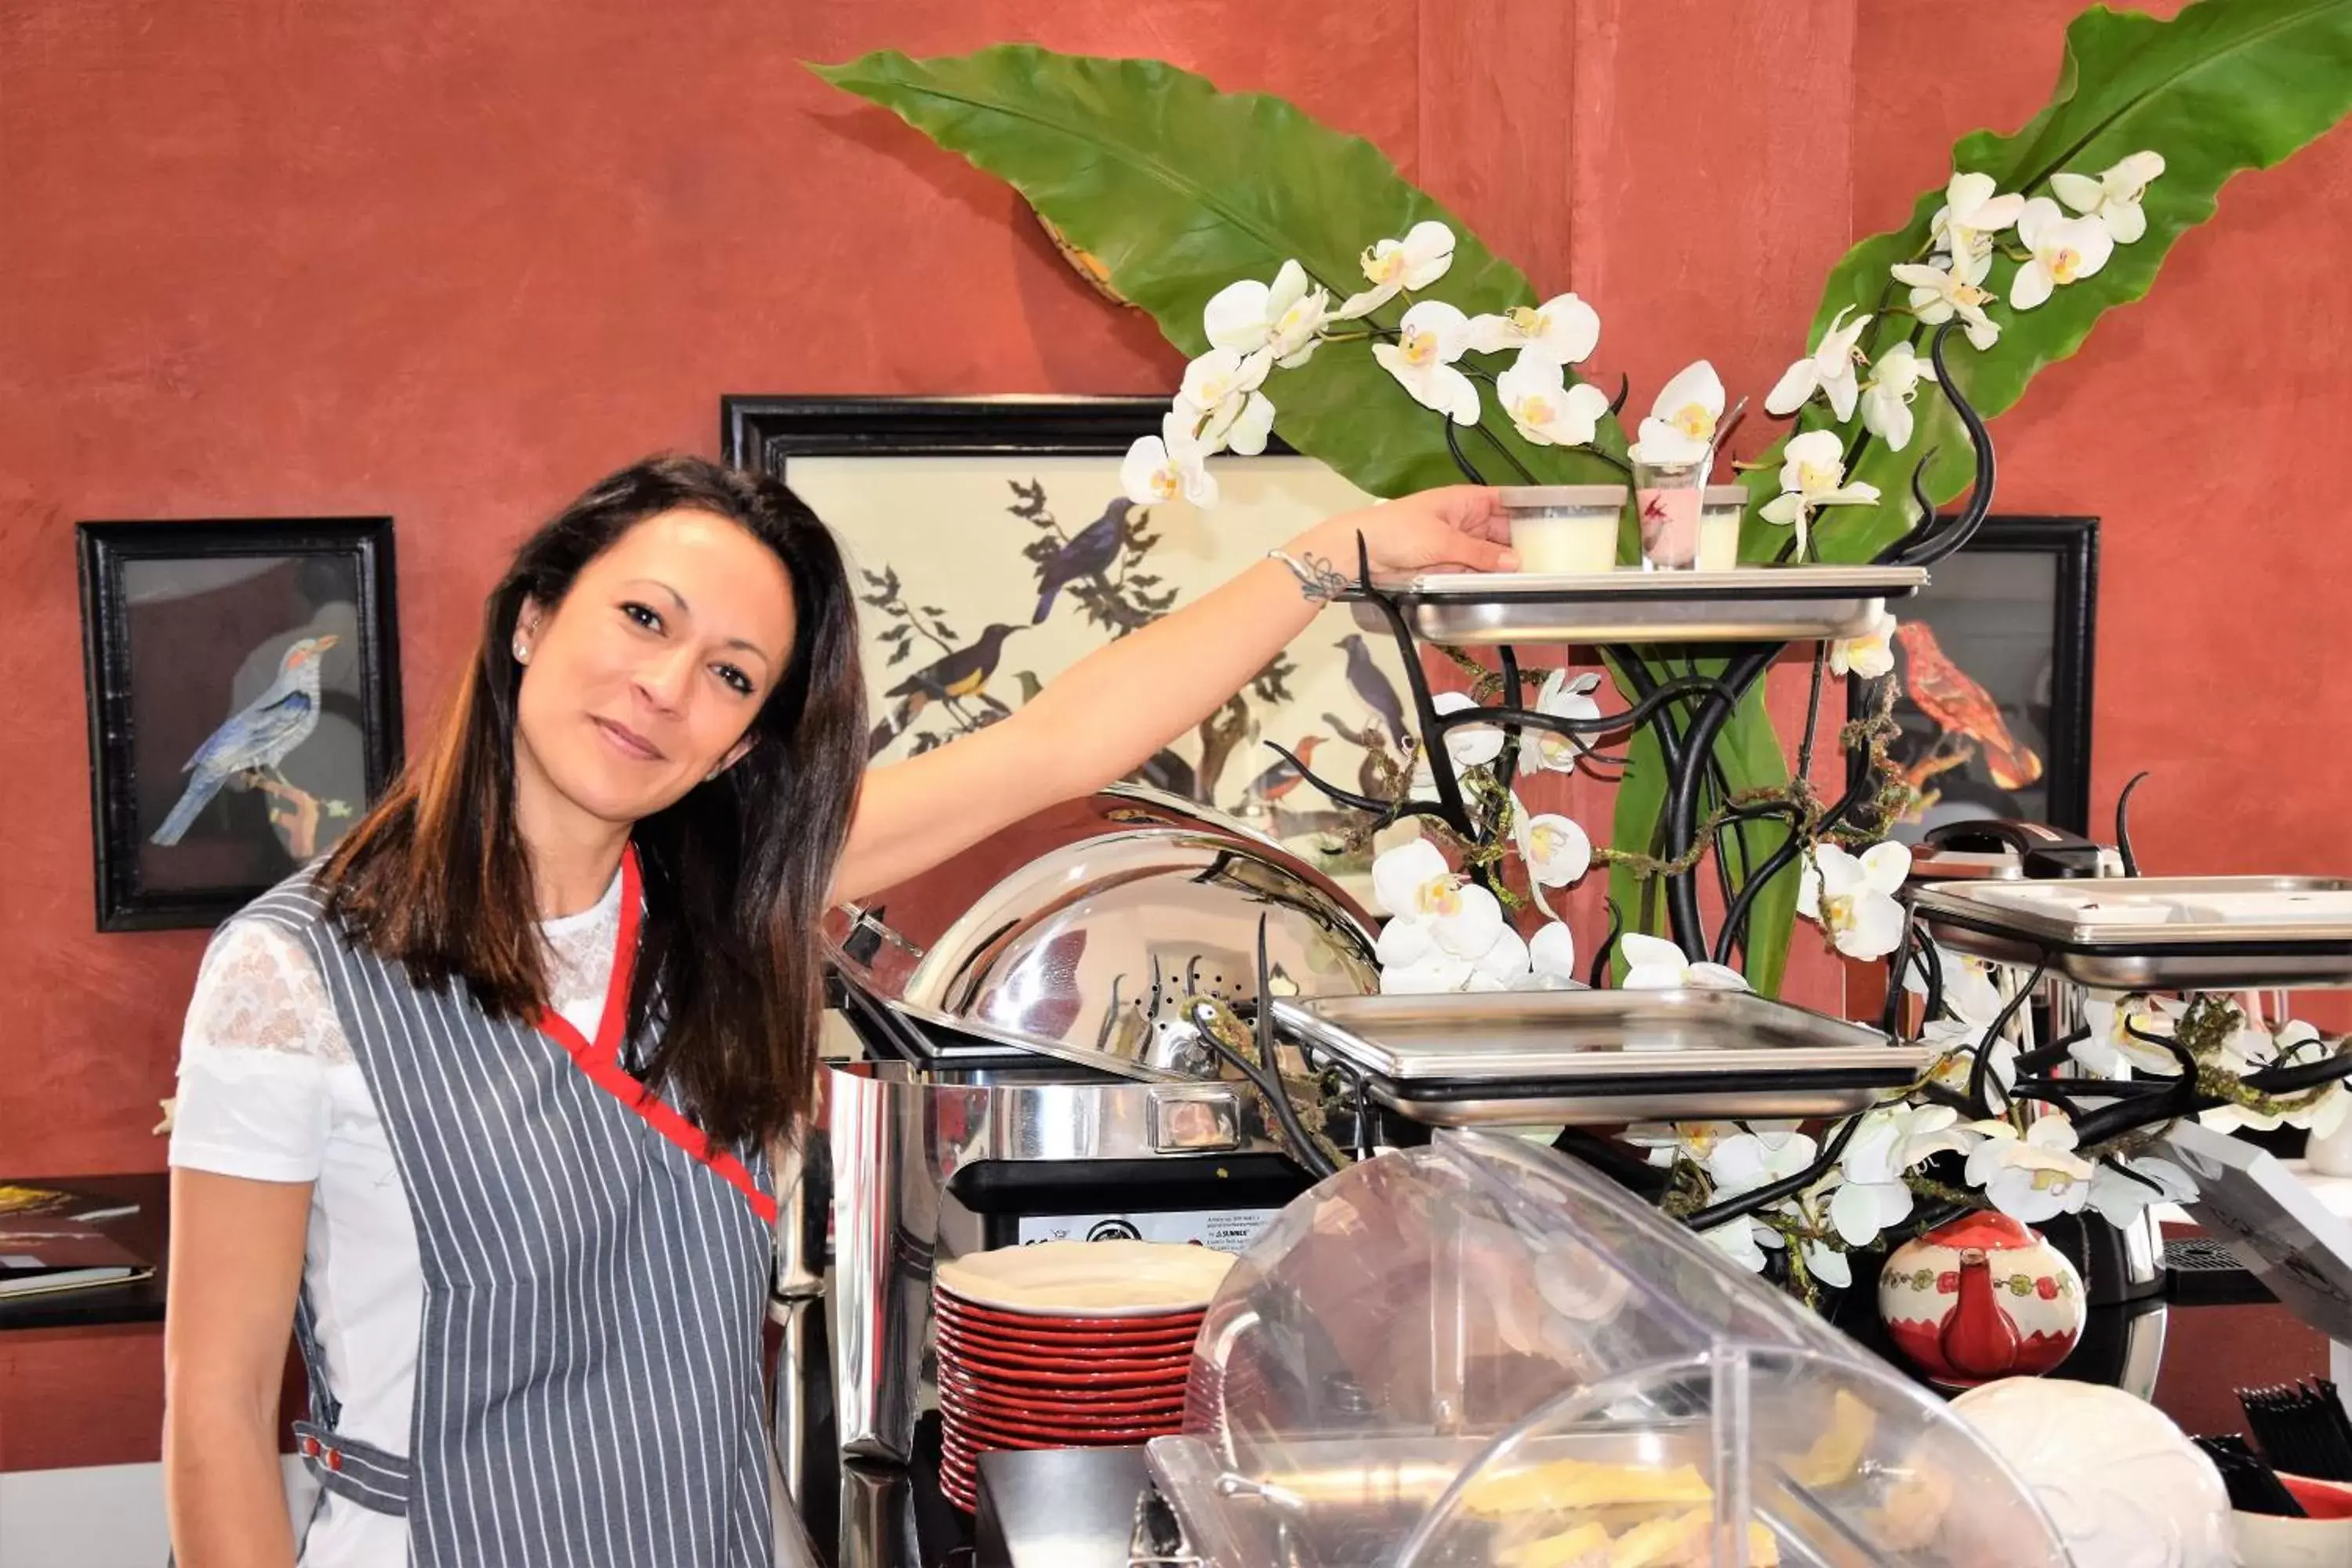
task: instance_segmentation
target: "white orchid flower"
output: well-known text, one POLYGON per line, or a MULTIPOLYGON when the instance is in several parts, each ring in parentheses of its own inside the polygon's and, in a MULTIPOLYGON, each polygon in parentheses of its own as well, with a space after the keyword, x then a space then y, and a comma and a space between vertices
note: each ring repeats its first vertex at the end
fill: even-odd
POLYGON ((1968 341, 1981 353, 1997 343, 2000 331, 1982 309, 1995 298, 1974 279, 1945 268, 1916 263, 1897 263, 1891 268, 1893 279, 1909 287, 1908 304, 1923 325, 1939 325, 1958 316, 1964 323, 1968 341))
POLYGON ((1821 1283, 1841 1289, 1849 1289, 1853 1282, 1850 1264, 1845 1254, 1824 1241, 1807 1239, 1801 1245, 1801 1253, 1808 1271, 1821 1283))
POLYGON ((2140 204, 2147 186, 2165 172, 2165 159, 2152 150, 2132 153, 2096 178, 2066 172, 2051 175, 2052 188, 2058 199, 2077 213, 2097 219, 2116 244, 2131 244, 2144 236, 2147 221, 2140 204))
POLYGON ((1996 1039, 1988 1047, 1983 1039, 1985 1025, 1945 1019, 1926 1025, 1920 1039, 1942 1051, 1929 1074, 1938 1085, 1964 1093, 1969 1089, 1978 1050, 1990 1051, 1989 1079, 1999 1090, 2004 1102, 2014 1086, 2019 1047, 2012 1039, 1996 1039))
POLYGON ((1932 362, 1920 356, 1909 342, 1897 342, 1881 355, 1867 384, 1861 389, 1860 403, 1864 426, 1885 440, 1890 450, 1900 451, 1907 447, 1915 429, 1915 419, 1911 405, 1920 383, 1937 380, 1932 362))
POLYGON ((1425 220, 1413 226, 1402 239, 1383 238, 1362 253, 1360 264, 1372 289, 1349 297, 1335 314, 1337 320, 1356 320, 1381 307, 1402 291, 1423 289, 1443 277, 1452 265, 1456 241, 1452 230, 1441 221, 1425 220))
POLYGON ((1752 1215, 1742 1215, 1700 1232, 1701 1238, 1748 1272, 1761 1272, 1767 1261, 1762 1247, 1780 1248, 1785 1245, 1779 1234, 1752 1215))
POLYGON ((1493 893, 1454 874, 1434 844, 1416 838, 1382 852, 1373 862, 1374 901, 1391 917, 1381 930, 1375 947, 1384 993, 1503 989, 1528 966, 1527 945, 1510 929, 1493 893))
POLYGON ((1245 355, 1231 349, 1216 348, 1188 363, 1172 411, 1177 422, 1204 457, 1227 448, 1247 456, 1263 451, 1276 413, 1273 405, 1257 392, 1273 363, 1265 353, 1245 355))
POLYGON ((1786 444, 1780 480, 1783 491, 1759 510, 1762 520, 1778 525, 1796 527, 1800 554, 1806 549, 1807 527, 1812 511, 1826 505, 1874 504, 1881 497, 1876 486, 1865 482, 1847 483, 1844 479, 1843 445, 1834 430, 1811 430, 1790 437, 1786 444))
POLYGON ((1499 906, 1486 889, 1466 882, 1447 864, 1442 852, 1428 839, 1416 838, 1392 847, 1375 858, 1372 880, 1375 901, 1387 914, 1433 924, 1432 937, 1448 951, 1475 957, 1484 954, 1501 924, 1499 906), (1449 920, 1458 923, 1449 927, 1442 924, 1449 920))
POLYGON ((1678 1156, 1685 1156, 1703 1167, 1719 1141, 1745 1130, 1737 1123, 1722 1121, 1678 1121, 1664 1123, 1638 1123, 1628 1126, 1620 1136, 1622 1142, 1644 1150, 1648 1164, 1661 1168, 1672 1167, 1678 1156))
POLYGON ((1312 286, 1302 266, 1294 259, 1285 262, 1271 285, 1248 279, 1232 283, 1211 299, 1203 311, 1204 331, 1213 347, 1233 350, 1245 355, 1265 351, 1279 368, 1294 369, 1307 363, 1319 342, 1318 334, 1329 315, 1329 294, 1319 287, 1312 286))
POLYGON ((1538 889, 1566 887, 1581 879, 1591 868, 1593 847, 1585 830, 1572 819, 1553 812, 1529 816, 1515 813, 1516 847, 1528 867, 1531 882, 1538 889))
MULTIPOLYGON (((1457 770, 1486 765, 1498 759, 1506 740, 1501 729, 1488 725, 1472 725, 1450 729, 1446 733, 1445 747, 1457 770)), ((1433 705, 1441 715, 1474 710, 1481 706, 1474 698, 1463 692, 1444 692, 1433 696, 1433 705)))
POLYGON ((1708 361, 1699 360, 1679 371, 1660 389, 1650 416, 1643 420, 1628 455, 1636 462, 1661 466, 1696 463, 1707 457, 1725 405, 1725 392, 1719 377, 1708 361))
POLYGON ((1373 344, 1372 355, 1422 405, 1444 413, 1457 424, 1475 425, 1479 415, 1479 399, 1475 384, 1454 365, 1467 347, 1467 319, 1457 308, 1439 300, 1423 300, 1408 310, 1401 322, 1399 342, 1373 344))
MULTIPOLYGON (((2200 1113, 2200 1121, 2219 1131, 2273 1131, 2285 1125, 2306 1129, 2315 1139, 2333 1135, 2352 1112, 2352 1094, 2340 1080, 2280 1099, 2274 1110, 2262 1112, 2230 1103, 2200 1113)), ((2222 1049, 2223 1062, 2238 1077, 2272 1066, 2295 1066, 2324 1059, 2332 1048, 2311 1025, 2297 1020, 2283 1026, 2275 1036, 2253 1024, 2242 1025, 2222 1049)))
MULTIPOLYGON (((1961 954, 1937 942, 1934 948, 1943 1006, 1963 1024, 1980 1029, 1990 1026, 2001 1011, 2005 1002, 1993 980, 1990 962, 1971 955, 1961 954)), ((1906 992, 1925 997, 1927 984, 1919 964, 1906 964, 1904 984, 1906 992)))
MULTIPOLYGON (((1485 920, 1484 908, 1475 897, 1465 901, 1479 917, 1457 927, 1435 919, 1393 918, 1384 926, 1375 950, 1381 963, 1381 990, 1391 994, 1499 991, 1517 988, 1527 983, 1529 948, 1500 917, 1500 904, 1494 905, 1495 920, 1485 920), (1480 941, 1484 932, 1484 951, 1469 952, 1480 941)), ((1482 888, 1466 887, 1461 892, 1492 899, 1482 888)))
POLYGON ((2098 273, 2112 254, 2115 239, 2098 218, 2068 216, 2057 203, 2044 196, 2030 200, 2018 222, 2018 234, 2032 255, 2012 277, 2008 302, 2017 310, 2033 309, 2048 300, 2054 289, 2098 273))
POLYGON ((1528 986, 1534 989, 1566 989, 1581 987, 1576 973, 1576 949, 1572 931, 1563 921, 1554 919, 1547 921, 1528 942, 1529 970, 1528 986))
POLYGON ((1854 368, 1864 360, 1858 346, 1860 336, 1874 317, 1867 312, 1846 324, 1847 306, 1841 309, 1811 353, 1791 364, 1766 397, 1766 412, 1780 416, 1793 413, 1818 394, 1827 399, 1835 417, 1842 422, 1852 416, 1860 394, 1854 368))
POLYGON ((1985 1141, 1970 1151, 1966 1170, 1967 1184, 1980 1189, 2000 1211, 2026 1224, 2038 1224, 2062 1214, 2080 1212, 2088 1203, 2095 1172, 2093 1163, 2075 1153, 2076 1135, 2071 1121, 2060 1112, 2042 1114, 2022 1138, 2007 1121, 1971 1122, 1970 1129, 1985 1134, 1985 1141))
POLYGON ((1819 1149, 1813 1137, 1795 1131, 1765 1132, 1746 1130, 1717 1140, 1705 1163, 1717 1200, 1736 1196, 1799 1174, 1813 1163, 1819 1149))
POLYGON ((1470 346, 1475 352, 1498 353, 1518 350, 1523 361, 1531 357, 1562 366, 1581 363, 1596 347, 1601 323, 1596 311, 1572 292, 1557 296, 1536 307, 1517 307, 1504 314, 1483 314, 1470 319, 1470 346))
POLYGON ((1587 383, 1567 386, 1562 366, 1531 349, 1523 349, 1515 363, 1496 377, 1496 396, 1521 437, 1534 445, 1571 447, 1588 444, 1597 432, 1599 419, 1608 412, 1609 396, 1587 383))
POLYGON ((1161 436, 1139 437, 1130 447, 1120 467, 1121 492, 1132 502, 1141 505, 1169 503, 1181 498, 1202 508, 1215 506, 1219 493, 1215 478, 1206 471, 1203 449, 1188 433, 1184 417, 1173 410, 1163 416, 1161 436))
POLYGON ((1858 858, 1834 844, 1819 844, 1805 869, 1799 891, 1799 912, 1824 926, 1838 951, 1855 958, 1876 959, 1893 952, 1901 942, 1906 915, 1896 897, 1909 874, 1912 855, 1906 846, 1890 840, 1872 847, 1858 858))
POLYGON ((1941 1105, 1877 1109, 1866 1114, 1840 1157, 1841 1183, 1831 1196, 1827 1216, 1841 1237, 1851 1247, 1867 1247, 1887 1227, 1899 1223, 1912 1212, 1913 1195, 1904 1178, 1908 1170, 1941 1149, 1963 1146, 1950 1136, 1958 1119, 1956 1111, 1941 1105))
POLYGON ((1831 672, 1841 677, 1852 674, 1866 679, 1879 679, 1893 671, 1892 638, 1897 625, 1896 618, 1885 611, 1882 601, 1869 627, 1853 637, 1834 640, 1829 648, 1828 662, 1831 672))
POLYGON ((2089 991, 2083 1001, 2086 1037, 2069 1045, 2069 1054, 2075 1062, 2097 1077, 2113 1079, 2129 1079, 2135 1069, 2155 1076, 2178 1077, 2181 1068, 2179 1060, 2164 1047, 2135 1037, 2133 1028, 2142 1035, 2170 1038, 2186 1009, 2182 1005, 2139 993, 2122 996, 2089 991))
POLYGON ((1627 966, 1622 989, 1683 989, 1686 988, 1748 990, 1745 977, 1730 967, 1708 962, 1690 962, 1675 942, 1643 933, 1629 932, 1619 937, 1619 948, 1627 966))
POLYGON ((2020 194, 1996 195, 1997 184, 1992 176, 1979 173, 1956 173, 1948 184, 1946 204, 1931 217, 1931 233, 1939 246, 1952 256, 1956 271, 1970 283, 1981 283, 1989 269, 1994 235, 2016 223, 2023 209, 2025 198, 2020 194))
POLYGON ((2150 1204, 2190 1202, 2197 1198, 2199 1188, 2188 1172, 2173 1162, 2154 1156, 2099 1163, 2090 1186, 2089 1205, 2119 1229, 2135 1224, 2150 1204))
MULTIPOLYGON (((1539 713, 1557 718, 1577 720, 1597 719, 1601 715, 1599 702, 1591 695, 1599 686, 1600 675, 1590 673, 1571 678, 1567 668, 1554 669, 1542 683, 1535 707, 1539 713)), ((1521 772, 1571 772, 1579 755, 1590 748, 1580 739, 1546 730, 1532 732, 1522 751, 1521 772)))

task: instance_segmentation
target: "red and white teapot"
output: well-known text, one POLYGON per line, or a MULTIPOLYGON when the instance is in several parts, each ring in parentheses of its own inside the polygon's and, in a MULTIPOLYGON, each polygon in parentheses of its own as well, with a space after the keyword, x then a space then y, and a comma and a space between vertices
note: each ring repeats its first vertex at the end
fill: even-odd
POLYGON ((2056 1368, 2074 1347, 2088 1320, 2084 1283, 2068 1259, 2030 1226, 1995 1211, 1966 1215, 1903 1246, 1889 1257, 1879 1279, 1879 1312, 1895 1345, 1938 1385, 1963 1389, 2003 1377, 2039 1375, 2056 1368))

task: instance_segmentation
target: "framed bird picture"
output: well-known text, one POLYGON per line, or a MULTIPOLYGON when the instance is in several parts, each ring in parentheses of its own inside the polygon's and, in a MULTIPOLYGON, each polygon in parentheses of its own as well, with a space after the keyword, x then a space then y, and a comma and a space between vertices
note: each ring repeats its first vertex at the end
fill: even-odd
MULTIPOLYGON (((1223 460, 1218 506, 1132 505, 1121 495, 1120 463, 1134 438, 1159 431, 1165 398, 735 397, 722 403, 722 444, 730 462, 781 475, 843 539, 859 593, 875 763, 912 756, 1010 716, 1072 663, 1207 592, 1324 517, 1370 500, 1327 466, 1273 443, 1265 456, 1223 460)), ((1386 795, 1402 722, 1402 664, 1386 638, 1362 635, 1346 608, 1329 608, 1225 706, 1148 762, 1139 780, 1219 807, 1286 843, 1359 895, 1368 891, 1371 847, 1349 841, 1358 816, 1328 805, 1269 743, 1283 745, 1337 784, 1386 795)))
POLYGON ((101 931, 212 926, 340 840, 391 780, 402 758, 391 519, 84 522, 78 527, 90 753, 97 920, 101 931))
MULTIPOLYGON (((1969 546, 1932 567, 1930 584, 1916 597, 1890 606, 1899 621, 1892 647, 1900 691, 1893 713, 1902 731, 1891 748, 1906 802, 1893 836, 1914 843, 1933 826, 1967 819, 2014 818, 2088 834, 2091 724, 2097 566, 2098 520, 2084 517, 1996 517, 1989 518, 1969 546)), ((1850 694, 1850 710, 1859 711, 1859 694, 1850 694)))

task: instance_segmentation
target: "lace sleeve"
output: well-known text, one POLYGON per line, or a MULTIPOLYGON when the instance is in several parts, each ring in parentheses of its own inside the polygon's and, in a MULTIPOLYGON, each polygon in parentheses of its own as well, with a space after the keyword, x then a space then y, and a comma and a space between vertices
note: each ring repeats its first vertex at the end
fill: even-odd
POLYGON ((262 1180, 309 1181, 317 1176, 330 1123, 329 1070, 354 1062, 317 968, 291 936, 262 921, 234 921, 216 935, 204 961, 184 1028, 171 1150, 172 1164, 262 1180))

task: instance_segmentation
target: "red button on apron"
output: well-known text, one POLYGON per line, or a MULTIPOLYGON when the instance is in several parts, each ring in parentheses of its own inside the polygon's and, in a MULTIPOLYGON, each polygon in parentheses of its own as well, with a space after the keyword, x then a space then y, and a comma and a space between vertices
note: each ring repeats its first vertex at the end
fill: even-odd
POLYGON ((325 1456, 328 1468, 331 1470, 338 1471, 342 1468, 342 1456, 339 1450, 328 1449, 325 1456))
POLYGON ((320 1445, 315 1437, 306 1436, 300 1440, 300 1452, 307 1457, 316 1457, 320 1451, 320 1445))

